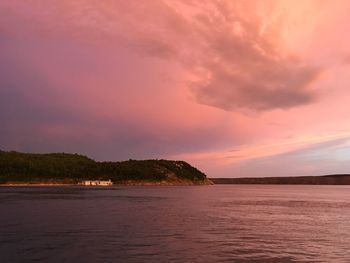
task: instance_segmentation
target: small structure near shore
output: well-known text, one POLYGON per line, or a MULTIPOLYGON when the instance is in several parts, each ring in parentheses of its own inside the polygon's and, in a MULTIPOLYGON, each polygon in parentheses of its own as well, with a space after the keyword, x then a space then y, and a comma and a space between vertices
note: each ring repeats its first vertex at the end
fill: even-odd
POLYGON ((86 181, 82 181, 82 185, 87 186, 109 186, 113 185, 113 182, 110 180, 84 180, 86 181))

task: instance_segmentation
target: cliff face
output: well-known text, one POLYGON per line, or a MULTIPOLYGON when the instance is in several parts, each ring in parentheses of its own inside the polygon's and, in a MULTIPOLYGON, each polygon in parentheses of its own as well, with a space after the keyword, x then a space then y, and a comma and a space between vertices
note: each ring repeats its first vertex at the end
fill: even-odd
POLYGON ((350 185, 350 174, 335 174, 337 175, 314 176, 289 177, 275 177, 253 178, 211 178, 210 180, 217 184, 288 184, 323 185, 350 185))
POLYGON ((77 183, 83 180, 107 180, 111 179, 115 184, 133 184, 137 185, 144 184, 184 185, 201 184, 211 184, 205 174, 189 164, 183 161, 157 160, 131 160, 120 162, 97 162, 87 157, 81 155, 75 154, 55 153, 51 154, 34 154, 14 152, 6 152, 0 151, 0 183, 8 183, 12 182, 25 183, 52 183, 56 182, 63 183, 77 183))

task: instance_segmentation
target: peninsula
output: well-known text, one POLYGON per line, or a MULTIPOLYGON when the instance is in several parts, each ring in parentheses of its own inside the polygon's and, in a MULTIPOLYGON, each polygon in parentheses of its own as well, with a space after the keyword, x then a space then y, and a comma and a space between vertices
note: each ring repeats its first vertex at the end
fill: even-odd
POLYGON ((117 162, 98 162, 83 155, 62 153, 38 154, 0 151, 0 184, 6 185, 41 184, 47 185, 68 184, 79 184, 87 180, 101 180, 110 181, 114 184, 121 185, 200 185, 213 184, 207 178, 205 174, 189 164, 183 161, 159 160, 132 160, 117 162))

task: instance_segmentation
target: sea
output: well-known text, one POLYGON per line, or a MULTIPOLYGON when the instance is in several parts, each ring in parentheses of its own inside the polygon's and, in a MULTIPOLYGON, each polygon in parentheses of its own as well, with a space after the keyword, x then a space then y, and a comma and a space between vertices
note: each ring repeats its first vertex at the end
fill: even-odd
POLYGON ((210 186, 146 186, 102 187, 55 186, 45 187, 0 187, 0 262, 133 262, 305 262, 350 262, 350 186, 264 185, 214 185, 210 186))

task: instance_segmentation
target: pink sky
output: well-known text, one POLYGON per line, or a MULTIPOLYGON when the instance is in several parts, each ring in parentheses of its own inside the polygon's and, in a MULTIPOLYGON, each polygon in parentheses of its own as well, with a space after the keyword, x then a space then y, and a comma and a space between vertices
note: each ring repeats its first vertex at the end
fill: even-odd
POLYGON ((33 152, 78 152, 99 160, 147 159, 152 158, 183 159, 207 173, 209 177, 235 177, 313 175, 350 172, 350 107, 348 102, 350 77, 350 2, 346 0, 323 1, 319 0, 298 1, 290 0, 243 1, 167 0, 133 1, 63 0, 43 1, 2 0, 0 6, 0 149, 33 152))

